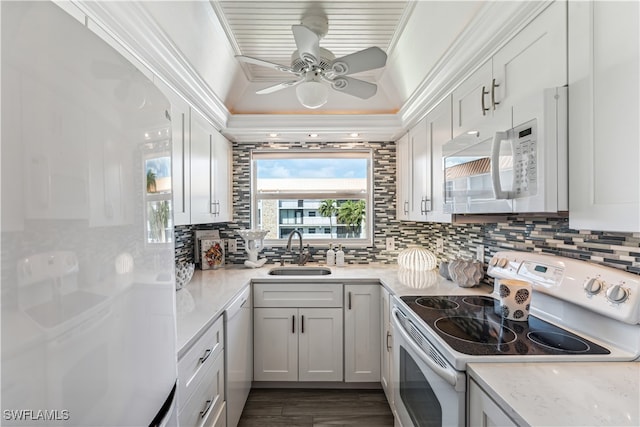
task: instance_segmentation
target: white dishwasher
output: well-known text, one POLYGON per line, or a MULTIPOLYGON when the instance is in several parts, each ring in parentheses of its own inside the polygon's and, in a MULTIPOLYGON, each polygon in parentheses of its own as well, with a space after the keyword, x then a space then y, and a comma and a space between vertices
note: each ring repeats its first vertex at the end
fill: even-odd
POLYGON ((250 391, 253 374, 253 349, 251 288, 249 285, 230 305, 225 312, 225 359, 227 366, 226 381, 227 427, 237 427, 246 400, 250 391))

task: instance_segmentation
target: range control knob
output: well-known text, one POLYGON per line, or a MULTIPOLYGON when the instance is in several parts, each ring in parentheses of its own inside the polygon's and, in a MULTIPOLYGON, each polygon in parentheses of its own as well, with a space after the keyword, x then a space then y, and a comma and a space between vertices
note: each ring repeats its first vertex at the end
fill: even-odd
POLYGON ((490 261, 490 265, 492 266, 496 266, 498 261, 498 258, 496 257, 492 257, 490 261))
POLYGON ((499 267, 504 268, 507 266, 509 262, 507 258, 500 258, 497 263, 499 267))
POLYGON ((610 287, 606 292, 606 296, 609 301, 613 303, 621 303, 628 299, 629 293, 627 289, 623 288, 619 283, 615 285, 610 287))
POLYGON ((588 280, 587 280, 584 285, 583 287, 587 294, 590 295, 595 295, 599 293, 602 289, 603 285, 603 281, 597 278, 592 278, 588 280))

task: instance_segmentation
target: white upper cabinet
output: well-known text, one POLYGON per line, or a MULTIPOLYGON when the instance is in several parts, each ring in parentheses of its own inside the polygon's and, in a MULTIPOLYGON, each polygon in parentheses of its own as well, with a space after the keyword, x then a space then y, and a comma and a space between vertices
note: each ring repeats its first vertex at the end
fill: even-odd
POLYGON ((429 168, 430 174, 428 190, 430 192, 429 203, 425 203, 426 211, 426 221, 437 222, 450 223, 452 219, 451 214, 444 213, 444 183, 443 160, 443 145, 452 138, 452 117, 451 96, 448 96, 442 101, 427 115, 426 122, 427 144, 430 148, 429 157, 429 168))
MULTIPOLYGON (((482 133, 486 129, 490 129, 491 124, 489 120, 493 115, 494 108, 498 108, 499 104, 491 103, 490 95, 492 80, 492 63, 490 59, 458 86, 453 92, 453 135, 454 137, 471 130, 475 130, 482 133)), ((495 98, 495 85, 494 87, 494 100, 495 98)))
POLYGON ((409 220, 411 190, 411 178, 410 153, 410 134, 406 134, 396 142, 396 215, 398 220, 409 220))
POLYGON ((527 111, 521 111, 519 107, 529 103, 521 102, 533 96, 540 95, 544 89, 565 86, 567 81, 567 2, 558 0, 553 3, 495 54, 493 58, 493 78, 498 86, 495 90, 495 101, 500 103, 496 108, 496 112, 503 111, 506 116, 498 118, 499 123, 506 122, 516 126, 531 119, 527 111), (509 117, 512 112, 513 117, 509 117))
POLYGON ((231 184, 231 165, 232 151, 231 144, 215 128, 207 119, 195 110, 180 96, 157 78, 155 83, 170 100, 171 104, 172 162, 172 181, 174 220, 175 225, 200 224, 206 223, 227 222, 232 220, 231 184))
POLYGON ((431 185, 431 167, 430 142, 427 136, 427 126, 426 119, 423 119, 409 131, 409 159, 410 165, 409 169, 411 186, 409 202, 409 219, 415 221, 424 221, 428 212, 431 207, 432 190, 431 185))
POLYGON ((155 84, 169 98, 171 105, 172 164, 172 187, 174 222, 175 225, 185 225, 191 223, 190 210, 190 132, 190 107, 188 103, 174 91, 156 77, 155 84))
POLYGON ((215 222, 228 222, 232 220, 233 211, 232 206, 232 194, 231 190, 232 182, 232 147, 230 142, 219 132, 215 131, 212 136, 213 147, 212 172, 214 183, 213 190, 213 199, 216 206, 215 222))
POLYGON ((444 214, 444 182, 442 162, 442 146, 451 139, 451 98, 449 95, 422 120, 397 142, 397 216, 401 220, 443 222, 451 222, 451 214, 444 214))
POLYGON ((567 4, 563 1, 556 1, 547 8, 468 78, 453 91, 453 137, 469 131, 478 131, 482 135, 498 130, 505 130, 522 122, 518 116, 518 102, 531 95, 540 94, 544 88, 563 86, 567 83, 566 13, 567 4))
POLYGON ((570 193, 569 224, 572 229, 629 232, 640 232, 640 145, 639 116, 640 70, 639 63, 640 41, 639 26, 640 6, 639 2, 611 1, 569 2, 569 125, 570 193))

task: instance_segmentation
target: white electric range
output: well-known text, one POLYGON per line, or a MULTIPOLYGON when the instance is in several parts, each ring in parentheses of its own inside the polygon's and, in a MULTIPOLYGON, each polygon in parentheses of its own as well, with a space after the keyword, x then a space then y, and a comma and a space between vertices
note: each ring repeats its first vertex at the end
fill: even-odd
POLYGON ((394 400, 399 423, 404 427, 442 425, 464 426, 466 421, 466 364, 471 362, 632 361, 640 358, 640 276, 619 270, 569 258, 532 253, 506 251, 496 253, 490 262, 488 273, 492 278, 528 280, 533 286, 531 313, 527 321, 506 320, 502 318, 496 290, 490 295, 468 295, 410 296, 394 297, 393 317, 394 329, 393 360, 394 400))

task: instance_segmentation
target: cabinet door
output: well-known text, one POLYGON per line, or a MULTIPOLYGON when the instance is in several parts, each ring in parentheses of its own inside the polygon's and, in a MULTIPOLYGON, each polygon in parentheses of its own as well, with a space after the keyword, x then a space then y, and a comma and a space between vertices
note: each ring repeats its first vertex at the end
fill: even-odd
POLYGON ((174 221, 175 225, 186 225, 191 223, 190 204, 191 206, 190 171, 191 170, 190 153, 190 109, 186 102, 176 99, 171 99, 172 123, 172 183, 174 214, 174 221))
POLYGON ((426 221, 435 222, 451 223, 451 214, 444 213, 444 177, 443 154, 443 145, 452 139, 452 125, 451 96, 448 96, 426 116, 427 138, 430 149, 429 161, 431 166, 430 195, 431 202, 427 214, 426 221))
POLYGON ((380 304, 382 324, 381 344, 381 370, 380 381, 388 401, 393 411, 393 397, 392 386, 393 386, 391 377, 392 371, 391 359, 392 345, 391 341, 390 304, 390 293, 381 286, 380 289, 380 304))
POLYGON ((572 229, 630 232, 640 232, 640 170, 637 163, 640 157, 639 98, 639 63, 640 41, 639 2, 569 2, 569 183, 569 223, 572 229))
POLYGON ((254 381, 298 381, 298 308, 255 308, 254 313, 254 381))
POLYGON ((342 310, 338 308, 300 308, 299 313, 299 326, 298 330, 299 340, 299 381, 343 381, 343 327, 342 310))
POLYGON ((430 142, 427 136, 427 123, 425 118, 409 131, 409 157, 411 164, 411 189, 409 213, 409 219, 413 221, 425 221, 427 217, 427 213, 430 208, 431 200, 431 151, 430 142))
POLYGON ((555 1, 493 56, 493 77, 496 84, 494 96, 500 107, 495 111, 498 129, 507 129, 525 122, 531 119, 527 106, 527 98, 541 94, 544 89, 567 85, 567 3, 562 1, 555 1), (513 118, 509 116, 513 107, 513 118), (519 105, 524 106, 521 114, 519 105))
POLYGON ((213 148, 212 135, 216 131, 210 123, 201 115, 196 111, 192 109, 191 112, 190 134, 191 138, 191 175, 190 179, 191 187, 191 223, 196 224, 211 223, 215 221, 213 198, 213 188, 214 184, 211 166, 214 153, 213 148))
POLYGON ((483 64, 480 68, 464 81, 453 92, 453 135, 454 137, 470 130, 479 131, 481 135, 490 132, 490 119, 493 113, 491 106, 490 94, 492 78, 492 66, 491 59, 483 64))
POLYGON ((482 427, 499 426, 517 426, 488 395, 477 385, 475 381, 470 380, 469 401, 469 425, 482 427))
POLYGON ((396 142, 396 211, 397 219, 402 220, 409 220, 410 204, 409 199, 411 192, 411 169, 409 160, 409 135, 406 134, 396 142))
POLYGON ((380 382, 380 332, 381 328, 380 315, 380 284, 365 285, 359 284, 357 285, 345 285, 345 306, 344 310, 345 322, 345 382, 380 382))
POLYGON ((212 163, 212 169, 214 185, 214 210, 215 222, 228 222, 232 220, 231 182, 232 184, 231 173, 232 173, 231 164, 232 148, 228 140, 218 132, 214 132, 213 136, 214 152, 212 163))

